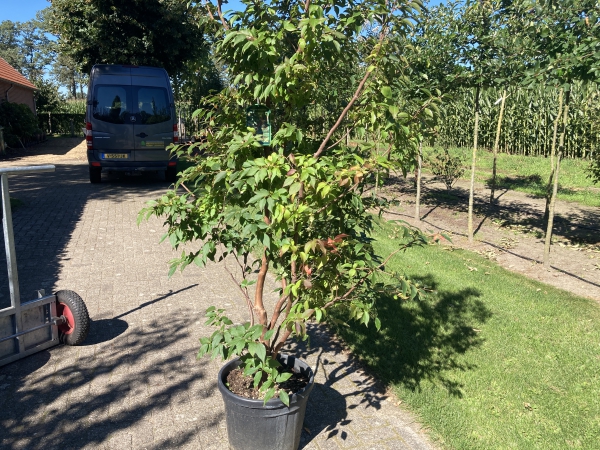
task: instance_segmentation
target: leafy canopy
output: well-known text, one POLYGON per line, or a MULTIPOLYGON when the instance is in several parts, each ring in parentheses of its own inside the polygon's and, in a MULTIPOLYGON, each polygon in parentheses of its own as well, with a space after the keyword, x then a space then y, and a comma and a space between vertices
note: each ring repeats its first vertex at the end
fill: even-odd
POLYGON ((176 72, 178 65, 183 61, 194 59, 198 51, 202 51, 204 44, 203 33, 191 17, 185 0, 53 0, 51 8, 52 12, 52 29, 59 37, 60 51, 80 64, 83 72, 87 74, 95 63, 148 65, 162 67, 170 74, 176 72))
MULTIPOLYGON (((204 141, 189 147, 175 147, 180 158, 191 162, 172 189, 141 212, 140 221, 153 215, 164 217, 167 230, 165 237, 182 255, 171 262, 171 274, 192 264, 199 266, 231 256, 236 259, 238 270, 229 274, 239 285, 241 297, 249 309, 249 323, 234 326, 221 309, 210 308, 207 322, 218 327, 214 334, 201 340, 200 353, 225 358, 240 355, 245 373, 252 376, 265 394, 265 401, 275 395, 275 382, 281 380, 276 358, 289 337, 305 338, 307 319, 324 320, 330 308, 340 308, 359 323, 381 325, 375 306, 380 294, 408 300, 418 297, 422 288, 400 274, 386 272, 385 260, 375 254, 370 236, 375 224, 371 212, 384 205, 381 200, 366 194, 377 173, 412 164, 422 124, 434 120, 437 98, 430 93, 409 101, 398 97, 407 61, 394 55, 399 35, 406 35, 416 21, 420 4, 377 0, 351 2, 318 0, 312 1, 259 2, 244 1, 245 9, 225 17, 220 4, 196 5, 208 17, 206 25, 217 37, 216 52, 231 81, 230 87, 205 101, 207 106, 194 112, 203 128, 204 141), (272 145, 263 147, 256 129, 246 124, 246 108, 259 103, 271 109, 272 145), (265 292, 268 270, 275 274, 278 285, 276 298, 268 300, 265 292), (377 144, 361 140, 347 143, 348 132, 360 137, 367 130, 380 138, 377 144), (196 241, 202 244, 192 249, 185 244, 196 241), (269 315, 265 305, 273 305, 269 315)), ((427 242, 420 231, 401 225, 398 232, 398 251, 427 242)), ((286 392, 279 396, 287 404, 286 392)))

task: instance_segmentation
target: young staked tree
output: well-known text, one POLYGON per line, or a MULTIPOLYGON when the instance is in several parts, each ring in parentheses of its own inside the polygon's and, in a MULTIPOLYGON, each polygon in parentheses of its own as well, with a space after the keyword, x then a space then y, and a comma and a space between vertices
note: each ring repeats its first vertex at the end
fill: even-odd
POLYGON ((451 12, 440 28, 446 37, 451 43, 451 57, 455 62, 453 66, 453 72, 446 76, 449 92, 462 88, 468 88, 474 90, 474 107, 473 112, 474 118, 468 214, 468 242, 473 243, 473 221, 474 191, 479 132, 480 108, 481 91, 493 85, 506 83, 506 69, 503 65, 506 55, 509 51, 506 47, 508 40, 504 39, 506 17, 500 1, 492 0, 468 0, 463 3, 448 3, 447 6, 451 12))
MULTIPOLYGON (((289 337, 306 338, 306 320, 313 318, 320 322, 331 309, 339 309, 359 323, 381 325, 376 312, 376 302, 381 293, 406 299, 418 297, 419 286, 396 273, 384 272, 387 259, 375 254, 370 235, 374 223, 370 210, 380 204, 378 199, 363 195, 377 172, 398 168, 404 154, 411 165, 418 145, 410 114, 400 109, 388 83, 389 64, 393 64, 393 35, 406 35, 414 24, 420 4, 382 0, 357 1, 319 0, 258 2, 243 0, 243 9, 225 18, 220 0, 215 4, 199 3, 218 37, 216 53, 228 71, 229 87, 209 100, 196 113, 207 140, 194 146, 204 151, 201 157, 192 149, 179 148, 178 154, 194 163, 180 175, 175 187, 141 213, 141 219, 153 215, 164 217, 167 228, 165 239, 183 252, 171 263, 171 273, 193 264, 200 266, 227 257, 237 269, 229 274, 238 285, 241 301, 248 306, 248 323, 234 326, 221 309, 210 308, 208 321, 218 328, 212 336, 201 339, 200 355, 226 358, 239 355, 244 371, 265 394, 265 401, 275 394, 274 383, 279 380, 277 357, 289 337), (344 67, 357 60, 359 75, 350 81, 352 94, 346 103, 338 104, 336 114, 323 114, 317 99, 325 98, 331 86, 321 81, 332 74, 346 74, 344 67), (374 151, 376 144, 360 142, 351 148, 346 145, 347 127, 355 130, 367 127, 398 157, 394 161, 374 151), (264 124, 246 123, 246 110, 257 105, 269 107, 273 136, 269 145, 262 145, 264 124), (269 270, 274 274, 278 285, 277 298, 269 301, 265 292, 269 270), (184 244, 195 241, 202 244, 194 250, 184 244)), ((424 241, 422 235, 412 228, 402 227, 397 252, 424 241)), ((415 120, 426 114, 424 105, 415 120)), ((280 394, 281 401, 288 403, 287 394, 280 394)))
POLYGON ((490 198, 489 200, 490 204, 493 204, 495 199, 495 191, 497 183, 497 158, 502 126, 502 122, 504 114, 504 110, 507 93, 506 88, 502 92, 501 98, 495 103, 500 103, 500 109, 497 123, 496 134, 493 149, 492 177, 490 184, 490 198))
POLYGON ((431 100, 429 104, 431 113, 426 115, 427 120, 416 123, 419 135, 419 144, 418 151, 415 157, 415 185, 416 189, 415 210, 415 220, 420 221, 420 213, 423 155, 423 143, 436 135, 440 116, 439 106, 448 100, 448 95, 443 93, 451 90, 451 83, 447 78, 449 74, 454 74, 461 69, 456 67, 454 56, 452 28, 447 26, 456 18, 455 4, 439 4, 430 9, 424 8, 415 27, 411 32, 402 46, 403 50, 402 54, 408 63, 408 69, 405 73, 405 81, 403 89, 398 89, 398 97, 404 100, 404 108, 409 107, 413 104, 413 109, 418 110, 428 96, 431 100))
POLYGON ((507 96, 508 96, 508 88, 513 87, 518 85, 523 76, 529 55, 525 48, 524 50, 518 37, 511 32, 510 23, 512 19, 510 5, 510 1, 504 1, 500 3, 497 13, 498 19, 494 36, 495 45, 498 50, 497 56, 500 58, 501 66, 496 68, 494 84, 502 91, 500 97, 494 104, 495 107, 500 103, 493 147, 492 176, 490 183, 490 194, 489 203, 493 204, 495 200, 495 192, 497 185, 497 161, 507 96))
POLYGON ((465 33, 468 37, 463 46, 459 47, 459 52, 462 56, 464 62, 470 66, 469 79, 475 90, 474 99, 474 124, 468 211, 468 241, 473 244, 474 224, 473 226, 475 177, 478 147, 481 93, 482 89, 499 84, 505 84, 507 67, 505 65, 507 57, 513 49, 506 37, 506 22, 507 18, 501 1, 487 0, 467 0, 460 23, 462 27, 461 32, 465 33))

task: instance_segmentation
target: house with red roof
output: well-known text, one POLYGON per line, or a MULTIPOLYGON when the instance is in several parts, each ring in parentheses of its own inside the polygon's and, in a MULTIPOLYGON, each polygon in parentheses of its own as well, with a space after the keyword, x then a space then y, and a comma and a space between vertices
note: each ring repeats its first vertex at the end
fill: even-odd
POLYGON ((2 58, 0 56, 0 101, 8 101, 14 103, 26 104, 32 111, 35 115, 36 111, 34 93, 38 90, 35 85, 28 80, 2 58))

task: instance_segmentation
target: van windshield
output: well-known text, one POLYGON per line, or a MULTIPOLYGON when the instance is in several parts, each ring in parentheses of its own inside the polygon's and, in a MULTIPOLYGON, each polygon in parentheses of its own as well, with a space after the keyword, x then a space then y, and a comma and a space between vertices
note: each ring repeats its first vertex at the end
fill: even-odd
POLYGON ((135 123, 148 125, 162 123, 171 120, 171 109, 167 89, 159 87, 137 86, 103 85, 99 85, 94 88, 93 107, 93 118, 115 124, 124 124, 135 123))
POLYGON ((93 105, 93 117, 100 120, 111 123, 120 124, 129 123, 129 120, 131 104, 129 100, 129 90, 127 86, 105 85, 101 85, 96 87, 94 94, 93 105))

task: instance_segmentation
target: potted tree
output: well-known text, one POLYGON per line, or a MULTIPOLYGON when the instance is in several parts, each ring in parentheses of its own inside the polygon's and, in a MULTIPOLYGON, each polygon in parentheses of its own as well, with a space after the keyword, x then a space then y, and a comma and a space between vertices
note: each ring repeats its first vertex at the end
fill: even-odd
MULTIPOLYGON (((389 56, 400 51, 419 4, 381 0, 358 2, 322 0, 259 2, 246 0, 244 10, 225 17, 220 3, 197 6, 217 38, 215 53, 227 69, 230 87, 205 100, 205 105, 194 113, 206 139, 189 147, 175 147, 180 159, 191 162, 169 192, 140 212, 139 221, 154 215, 165 218, 166 236, 175 249, 197 240, 201 244, 198 250, 183 249, 181 256, 171 262, 170 274, 191 264, 203 267, 207 262, 233 258, 239 270, 229 273, 239 286, 240 298, 248 307, 248 322, 234 325, 222 309, 211 307, 207 312, 208 322, 217 328, 211 336, 202 338, 198 357, 209 355, 231 361, 222 368, 218 382, 226 404, 230 445, 234 448, 298 448, 306 399, 314 381, 310 366, 281 351, 289 338, 307 338, 307 321, 340 320, 330 310, 340 310, 359 323, 381 327, 374 305, 383 291, 404 300, 418 297, 421 287, 398 274, 385 272, 386 259, 375 254, 369 235, 375 225, 373 212, 383 201, 365 192, 376 176, 414 159, 418 140, 417 125, 432 116, 430 95, 407 114, 394 92, 401 81, 402 59, 389 56), (264 291, 269 275, 278 283, 277 298, 268 301, 264 291), (240 378, 251 400, 229 391, 240 378), (368 126, 370 135, 379 137, 376 143, 362 139, 368 126), (360 141, 353 143, 348 139, 350 133, 360 141), (237 369, 235 379, 227 378, 237 369)), ((402 225, 397 252, 427 241, 418 230, 402 225)))

